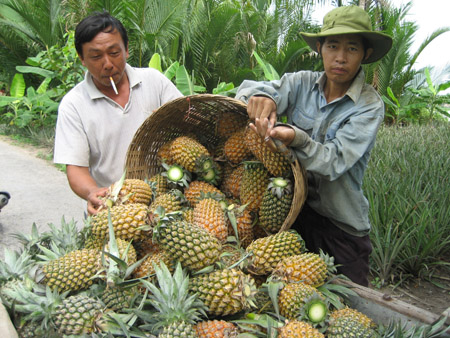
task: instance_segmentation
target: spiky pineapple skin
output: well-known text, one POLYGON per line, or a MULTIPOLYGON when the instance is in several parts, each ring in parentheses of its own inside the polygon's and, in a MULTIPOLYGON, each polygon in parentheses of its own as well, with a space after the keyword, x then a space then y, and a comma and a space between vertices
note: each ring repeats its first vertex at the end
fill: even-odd
POLYGON ((283 193, 280 198, 273 192, 268 188, 264 193, 258 212, 260 225, 269 233, 275 233, 281 230, 285 220, 289 213, 291 208, 293 197, 293 193, 289 192, 283 193))
POLYGON ((152 189, 153 197, 153 199, 160 195, 160 194, 165 193, 169 191, 169 186, 167 178, 160 173, 154 175, 147 180, 149 184, 152 189))
POLYGON ((324 338, 325 336, 318 330, 308 323, 296 320, 292 320, 287 322, 284 326, 280 328, 279 333, 279 338, 324 338))
POLYGON ((224 320, 209 320, 207 321, 202 321, 193 326, 196 331, 198 338, 213 338, 217 337, 228 338, 237 338, 239 333, 238 329, 234 323, 228 322, 224 320))
POLYGON ((221 245, 219 241, 214 235, 210 234, 207 230, 186 222, 169 222, 159 227, 155 235, 155 239, 164 250, 175 260, 179 260, 182 266, 190 270, 197 271, 215 263, 219 258, 221 250, 221 245))
POLYGON ((326 333, 328 338, 368 338, 379 337, 375 329, 376 325, 371 319, 362 313, 355 309, 346 307, 342 309, 336 310, 331 313, 326 333))
POLYGON ((217 117, 216 128, 216 134, 220 137, 227 139, 237 130, 244 128, 247 124, 248 120, 248 116, 238 114, 225 112, 221 112, 217 117))
POLYGON ((225 214, 221 206, 220 202, 212 198, 204 198, 197 203, 194 209, 194 224, 200 227, 205 229, 216 237, 222 244, 226 241, 228 234, 228 229, 225 214))
MULTIPOLYGON (((235 216, 236 220, 238 236, 241 247, 246 248, 254 240, 253 225, 253 217, 251 213, 246 208, 241 212, 236 212, 235 216)), ((232 227, 231 222, 228 222, 228 234, 231 236, 236 236, 232 227)), ((236 206, 236 209, 240 207, 236 206)))
POLYGON ((105 305, 107 309, 114 311, 118 311, 132 307, 132 301, 133 297, 136 292, 135 288, 126 289, 116 286, 112 286, 114 287, 109 287, 105 289, 101 296, 101 299, 105 305))
POLYGON ((305 248, 303 239, 301 238, 299 234, 293 231, 283 231, 276 234, 256 239, 246 249, 247 252, 251 254, 251 262, 248 268, 253 273, 262 275, 271 273, 276 266, 283 258, 294 255, 300 254, 305 248))
POLYGON ((210 156, 209 151, 200 143, 196 140, 190 137, 186 136, 180 136, 173 140, 171 144, 170 150, 171 156, 174 162, 182 166, 190 172, 194 172, 196 168, 197 163, 196 163, 199 158, 203 156, 210 156))
POLYGON ((280 261, 274 270, 273 275, 288 283, 301 281, 314 287, 318 287, 324 284, 324 282, 327 276, 327 267, 325 263, 318 254, 307 252, 297 255, 287 257, 280 261))
POLYGON ((254 280, 251 276, 247 275, 237 268, 220 270, 196 276, 190 279, 189 283, 191 291, 198 294, 198 297, 203 301, 207 308, 207 312, 212 315, 229 315, 237 313, 248 307, 254 299, 254 295, 256 292, 256 288, 254 284, 254 280))
POLYGON ((102 312, 103 306, 100 302, 90 297, 79 295, 75 295, 67 298, 57 307, 55 318, 55 324, 60 334, 67 335, 79 335, 91 333, 95 331, 95 321, 102 312))
MULTIPOLYGON (((127 198, 124 203, 128 204, 133 203, 141 203, 147 205, 149 205, 152 198, 152 191, 150 185, 143 180, 139 179, 125 179, 121 188, 119 192, 118 198, 119 200, 127 198)), ((114 185, 113 183, 110 190, 114 189, 114 185)))
POLYGON ((238 130, 231 135, 226 141, 224 145, 224 153, 226 157, 230 162, 234 164, 238 164, 246 159, 252 155, 251 151, 247 147, 245 143, 245 130, 238 130))
POLYGON ((160 334, 159 333, 158 338, 198 338, 198 337, 192 324, 187 323, 184 321, 178 321, 180 322, 175 322, 171 324, 164 328, 160 334))
POLYGON ((248 204, 247 208, 248 210, 257 212, 259 208, 265 191, 269 183, 269 174, 267 170, 261 162, 255 161, 250 162, 245 162, 245 167, 240 184, 240 192, 239 196, 242 204, 248 204))
POLYGON ((278 302, 279 307, 281 315, 288 319, 296 319, 307 300, 316 294, 323 299, 322 294, 315 288, 309 285, 300 282, 298 283, 290 283, 286 284, 280 292, 278 302))
POLYGON ((154 274, 155 272, 154 264, 158 265, 162 262, 170 268, 172 266, 171 262, 171 258, 166 252, 162 250, 158 250, 150 254, 133 272, 134 278, 146 278, 154 274))
POLYGON ((72 251, 57 259, 50 261, 44 265, 43 270, 45 277, 44 281, 52 290, 56 289, 61 292, 66 291, 76 291, 85 289, 92 285, 94 280, 90 279, 99 271, 101 263, 101 255, 99 251, 94 249, 83 249, 72 251))
MULTIPOLYGON (((145 237, 145 232, 139 228, 147 225, 148 215, 148 206, 140 203, 134 203, 130 204, 114 206, 110 209, 111 219, 115 235, 115 237, 129 241, 134 240, 140 240, 145 237)), ((94 236, 101 239, 105 239, 109 238, 108 215, 108 210, 103 210, 92 217, 92 232, 94 236)))
MULTIPOLYGON (((117 245, 120 258, 127 262, 128 266, 132 265, 133 264, 137 261, 137 254, 135 249, 131 242, 118 238, 116 240, 117 245), (126 256, 125 254, 126 250, 128 250, 126 256)), ((109 243, 105 246, 105 252, 110 252, 109 243)))
POLYGON ((262 162, 269 172, 274 176, 280 176, 287 177, 292 175, 292 171, 290 161, 285 155, 279 152, 272 151, 256 132, 249 128, 246 128, 245 135, 245 141, 248 148, 258 160, 262 162))
POLYGON ((167 192, 158 195, 155 199, 151 204, 149 208, 150 213, 155 213, 158 207, 161 206, 163 207, 166 213, 175 212, 181 210, 185 201, 183 196, 176 190, 171 190, 167 192))
POLYGON ((184 191, 184 194, 186 198, 190 205, 190 206, 195 207, 195 206, 200 200, 201 194, 213 193, 222 194, 222 193, 218 188, 211 184, 203 181, 192 181, 189 185, 184 191))
POLYGON ((230 195, 234 198, 238 199, 240 196, 240 191, 242 178, 245 168, 243 164, 240 165, 232 169, 229 174, 225 176, 222 182, 221 189, 226 194, 230 195))

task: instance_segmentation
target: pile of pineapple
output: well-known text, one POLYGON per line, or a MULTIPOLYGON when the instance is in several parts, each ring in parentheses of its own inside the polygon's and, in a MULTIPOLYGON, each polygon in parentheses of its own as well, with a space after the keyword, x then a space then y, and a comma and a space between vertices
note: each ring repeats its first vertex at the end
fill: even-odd
POLYGON ((24 245, 20 252, 5 250, 5 261, 0 263, 1 296, 21 337, 109 337, 113 336, 152 337, 376 337, 377 333, 374 322, 361 313, 346 306, 344 299, 350 290, 329 283, 335 272, 332 257, 308 252, 300 235, 293 230, 280 231, 290 210, 293 197, 293 180, 290 160, 281 153, 272 152, 248 126, 246 118, 232 114, 218 119, 216 133, 221 141, 210 150, 193 135, 176 136, 158 149, 159 173, 145 179, 122 179, 110 187, 102 208, 79 231, 75 224, 63 221, 60 227, 51 226, 51 231, 39 234, 34 227, 31 235, 16 235, 24 245))

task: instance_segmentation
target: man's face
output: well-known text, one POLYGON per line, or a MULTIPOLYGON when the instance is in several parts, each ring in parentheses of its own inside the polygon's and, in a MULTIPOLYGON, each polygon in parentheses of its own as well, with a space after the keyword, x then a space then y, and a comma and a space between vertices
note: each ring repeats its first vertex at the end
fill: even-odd
POLYGON ((344 35, 330 36, 326 37, 322 47, 318 42, 318 48, 321 52, 324 64, 324 68, 327 76, 327 79, 338 85, 349 86, 357 73, 364 58, 369 56, 373 50, 370 48, 368 49, 366 55, 364 55, 364 47, 362 37, 355 34, 344 35))
POLYGON ((96 35, 92 41, 82 44, 83 56, 79 56, 83 65, 89 70, 94 80, 95 85, 101 90, 107 87, 111 87, 110 77, 112 77, 117 85, 123 78, 127 59, 129 55, 128 50, 128 46, 124 45, 121 35, 117 30, 107 33, 101 32, 96 35))

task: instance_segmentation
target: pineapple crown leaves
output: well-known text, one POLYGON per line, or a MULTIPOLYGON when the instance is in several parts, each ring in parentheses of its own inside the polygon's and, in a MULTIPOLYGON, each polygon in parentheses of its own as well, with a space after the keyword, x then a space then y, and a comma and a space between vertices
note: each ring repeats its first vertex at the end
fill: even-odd
POLYGON ((277 337, 277 329, 283 327, 283 322, 274 318, 274 317, 269 314, 263 314, 247 313, 243 319, 233 320, 233 323, 237 324, 244 333, 239 334, 239 338, 268 338, 277 337))
POLYGON ((260 291, 265 292, 268 294, 271 300, 273 306, 275 310, 275 313, 278 319, 281 320, 281 316, 279 312, 278 295, 280 291, 284 286, 284 283, 279 281, 274 281, 270 276, 265 283, 264 282, 260 288, 260 291))
POLYGON ((24 250, 20 253, 5 247, 4 250, 4 260, 0 261, 0 280, 6 281, 10 279, 21 278, 28 273, 34 264, 34 262, 28 250, 24 250))
POLYGON ((334 264, 334 257, 329 255, 326 253, 321 249, 319 249, 319 256, 325 263, 327 267, 327 270, 328 274, 335 274, 337 271, 337 265, 334 264))
POLYGON ((167 178, 168 182, 177 185, 177 186, 186 187, 188 186, 192 179, 191 174, 181 166, 177 164, 169 165, 164 162, 163 161, 162 165, 165 170, 161 175, 167 178))
POLYGON ((292 188, 293 188, 291 180, 281 177, 271 177, 267 189, 268 190, 275 196, 279 199, 281 199, 284 195, 291 194, 292 192, 292 188))
POLYGON ((347 276, 342 275, 338 275, 333 277, 324 284, 316 289, 322 294, 323 294, 332 307, 336 309, 341 309, 345 307, 345 303, 349 300, 350 297, 357 297, 357 293, 350 288, 350 287, 345 285, 342 280, 349 280, 347 276))
POLYGON ((83 242, 75 221, 74 219, 67 223, 63 215, 60 226, 58 227, 51 223, 47 225, 51 228, 49 232, 50 233, 49 237, 52 242, 60 248, 67 252, 73 251, 81 248, 83 242))
POLYGON ((36 223, 33 223, 30 234, 20 233, 12 233, 12 237, 16 239, 23 245, 24 249, 26 249, 33 253, 40 251, 36 244, 42 244, 48 242, 51 236, 51 232, 46 232, 39 234, 36 223))
POLYGON ((142 319, 147 322, 146 327, 150 328, 153 332, 157 332, 163 327, 177 321, 183 320, 188 323, 192 324, 201 319, 202 316, 206 317, 206 308, 203 303, 199 300, 195 294, 189 294, 189 278, 186 272, 182 268, 180 263, 178 263, 172 276, 167 267, 162 261, 159 266, 155 264, 154 265, 158 286, 147 280, 142 281, 143 285, 149 290, 150 295, 147 300, 157 311, 142 319))
POLYGON ((41 327, 46 329, 53 325, 54 314, 57 308, 68 295, 69 291, 60 293, 56 290, 52 291, 48 286, 45 287, 39 284, 35 284, 31 289, 24 285, 17 285, 11 290, 4 291, 8 296, 15 299, 15 310, 20 313, 24 314, 24 320, 41 321, 41 327))

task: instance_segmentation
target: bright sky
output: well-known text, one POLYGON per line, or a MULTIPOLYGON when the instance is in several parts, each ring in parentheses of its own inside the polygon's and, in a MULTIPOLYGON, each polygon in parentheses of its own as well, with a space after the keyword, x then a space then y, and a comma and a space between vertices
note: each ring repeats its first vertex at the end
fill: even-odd
MULTIPOLYGON (((412 0, 412 6, 406 18, 407 20, 416 22, 419 28, 416 34, 415 41, 411 48, 411 53, 416 52, 421 43, 436 29, 450 26, 449 14, 450 12, 450 0, 412 0)), ((418 69, 428 66, 433 66, 437 68, 443 67, 450 62, 450 32, 447 32, 432 41, 422 52, 416 62, 414 68, 418 69)), ((322 24, 323 15, 335 7, 331 6, 320 6, 314 13, 313 18, 320 24, 322 24)), ((407 0, 389 0, 397 8, 409 1, 407 0)))

